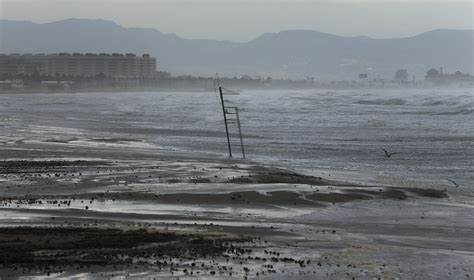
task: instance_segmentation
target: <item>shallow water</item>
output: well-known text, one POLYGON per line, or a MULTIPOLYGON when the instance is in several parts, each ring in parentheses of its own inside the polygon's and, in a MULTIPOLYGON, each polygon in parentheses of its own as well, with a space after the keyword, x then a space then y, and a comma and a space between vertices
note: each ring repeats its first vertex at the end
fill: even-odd
MULTIPOLYGON (((474 146, 474 89, 457 89, 429 90, 418 89, 414 90, 360 90, 331 92, 319 91, 247 91, 238 96, 228 96, 229 101, 240 108, 247 155, 253 160, 311 170, 331 169, 369 175, 381 181, 396 178, 424 180, 452 185, 447 179, 455 180, 459 185, 469 186, 474 178, 473 170, 474 146), (385 157, 381 147, 396 154, 389 158, 385 157)), ((43 142, 54 144, 65 144, 69 147, 125 148, 129 150, 160 149, 215 153, 226 156, 227 148, 219 100, 215 93, 189 92, 151 92, 143 93, 12 94, 0 95, 0 149, 22 149, 22 144, 43 142)), ((235 141, 234 154, 239 156, 238 137, 232 137, 235 141)))
MULTIPOLYGON (((327 263, 360 264, 367 270, 335 266, 316 267, 320 279, 330 271, 336 280, 352 275, 370 278, 464 279, 472 275, 474 229, 472 225, 474 136, 473 109, 474 90, 455 89, 450 90, 320 91, 291 92, 287 91, 249 91, 229 98, 240 108, 247 152, 251 160, 299 169, 332 180, 341 179, 403 187, 427 187, 446 188, 449 197, 441 199, 411 196, 404 200, 384 199, 332 204, 311 209, 291 207, 248 207, 244 205, 204 205, 162 204, 131 198, 127 200, 75 200, 69 206, 50 203, 17 205, 9 202, 0 207, 0 225, 5 226, 76 223, 85 224, 153 223, 168 227, 190 227, 192 223, 234 227, 244 232, 265 229, 277 235, 270 237, 292 256, 309 256, 316 261, 324 255, 327 263), (385 157, 381 147, 397 153, 390 158, 385 157), (290 239, 288 233, 295 238, 294 245, 283 247, 290 239)), ((166 193, 213 193, 257 190, 261 192, 275 190, 309 191, 313 186, 294 184, 194 184, 187 181, 192 177, 217 178, 221 181, 247 174, 257 165, 236 161, 216 161, 203 158, 192 159, 192 155, 211 155, 222 158, 226 157, 227 149, 219 101, 214 93, 108 93, 0 95, 0 159, 32 158, 37 160, 51 158, 106 160, 79 168, 72 164, 62 175, 63 166, 59 164, 52 169, 32 168, 28 176, 13 172, 0 180, 1 189, 7 195, 40 194, 45 197, 65 193, 103 193, 109 190, 166 193), (185 183, 168 184, 167 177, 183 179, 185 183), (34 177, 35 169, 44 171, 41 177, 34 177), (188 152, 180 159, 176 150, 188 152)), ((60 276, 95 277, 79 272, 60 276)), ((317 186, 322 191, 338 192, 329 186, 317 186)), ((281 274, 281 279, 289 278, 289 274, 281 274)), ((314 279, 300 275, 300 279, 314 279)))

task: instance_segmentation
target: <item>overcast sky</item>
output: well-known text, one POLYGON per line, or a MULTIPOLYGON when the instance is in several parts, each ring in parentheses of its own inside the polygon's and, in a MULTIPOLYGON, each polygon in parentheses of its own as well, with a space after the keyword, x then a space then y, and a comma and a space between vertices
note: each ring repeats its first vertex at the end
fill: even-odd
POLYGON ((474 0, 304 0, 79 0, 0 0, 0 18, 14 20, 27 20, 43 23, 69 18, 99 18, 112 20, 125 27, 152 27, 166 33, 174 33, 187 38, 224 39, 239 41, 250 40, 265 32, 277 32, 282 30, 297 29, 315 30, 341 35, 352 36, 365 35, 380 38, 411 36, 429 30, 441 28, 458 29, 473 29, 474 0))

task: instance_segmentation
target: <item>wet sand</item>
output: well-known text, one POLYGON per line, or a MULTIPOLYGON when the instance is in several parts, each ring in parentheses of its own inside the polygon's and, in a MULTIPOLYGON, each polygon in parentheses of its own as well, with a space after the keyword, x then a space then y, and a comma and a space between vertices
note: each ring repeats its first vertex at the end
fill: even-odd
POLYGON ((231 254, 246 253, 239 245, 243 247, 258 242, 249 238, 243 238, 235 235, 208 231, 195 233, 154 229, 150 227, 137 229, 132 228, 75 227, 42 226, 44 227, 14 227, 0 228, 0 262, 2 266, 13 271, 12 276, 17 271, 18 275, 32 273, 44 273, 49 276, 55 275, 72 274, 81 272, 90 273, 93 269, 127 270, 130 266, 139 269, 148 269, 151 265, 158 271, 165 268, 173 271, 199 275, 201 270, 213 270, 222 274, 221 267, 205 264, 196 259, 209 259, 231 254))
POLYGON ((330 180, 316 176, 244 161, 178 157, 168 155, 158 160, 62 159, 8 160, 0 162, 1 183, 0 212, 0 245, 1 275, 5 277, 33 276, 84 277, 173 277, 180 276, 230 278, 311 279, 318 277, 338 279, 345 278, 405 278, 434 276, 431 266, 437 265, 436 274, 457 278, 469 278, 472 272, 474 229, 458 225, 452 232, 439 217, 453 214, 455 224, 469 218, 455 205, 449 205, 450 194, 446 189, 387 186, 370 186, 330 180))

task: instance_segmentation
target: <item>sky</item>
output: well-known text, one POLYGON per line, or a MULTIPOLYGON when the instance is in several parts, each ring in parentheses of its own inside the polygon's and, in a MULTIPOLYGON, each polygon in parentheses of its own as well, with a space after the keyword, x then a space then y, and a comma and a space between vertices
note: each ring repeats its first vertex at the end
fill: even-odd
POLYGON ((474 0, 79 0, 0 0, 0 19, 25 20, 43 23, 69 18, 108 19, 126 27, 142 27, 155 28, 165 33, 174 33, 184 38, 230 40, 243 42, 253 39, 264 33, 298 29, 313 30, 345 36, 359 36, 363 35, 378 38, 408 37, 434 29, 473 29, 474 0))

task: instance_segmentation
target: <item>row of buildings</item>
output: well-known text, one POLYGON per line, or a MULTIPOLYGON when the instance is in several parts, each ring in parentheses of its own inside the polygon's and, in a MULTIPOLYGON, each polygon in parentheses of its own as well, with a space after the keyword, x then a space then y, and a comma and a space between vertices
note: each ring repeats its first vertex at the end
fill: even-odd
POLYGON ((106 77, 129 78, 152 77, 155 75, 157 66, 156 59, 147 54, 140 56, 131 53, 123 54, 116 53, 110 54, 103 53, 99 54, 89 53, 84 54, 80 53, 60 53, 58 54, 0 54, 0 76, 5 75, 37 75, 55 77, 69 76, 78 77, 94 77, 102 75, 106 77))
POLYGON ((430 83, 439 85, 446 84, 471 84, 471 86, 474 82, 474 76, 464 73, 457 71, 454 73, 444 73, 442 67, 438 70, 433 68, 428 71, 425 78, 425 81, 430 83))

